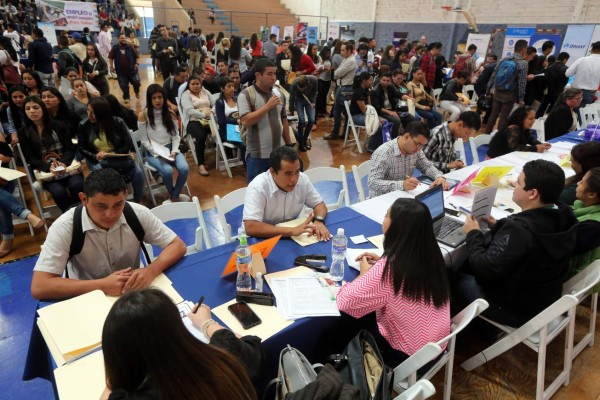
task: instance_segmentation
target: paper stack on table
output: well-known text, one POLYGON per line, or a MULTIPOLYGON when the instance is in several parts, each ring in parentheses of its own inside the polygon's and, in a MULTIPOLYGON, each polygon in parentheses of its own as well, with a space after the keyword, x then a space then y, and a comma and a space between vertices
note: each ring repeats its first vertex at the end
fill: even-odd
POLYGON ((338 288, 323 287, 316 276, 307 276, 305 277, 281 278, 272 278, 270 281, 270 286, 276 298, 277 304, 277 309, 287 318, 293 320, 306 317, 331 316, 340 316, 335 297, 338 288))
MULTIPOLYGON (((296 236, 291 237, 295 242, 304 247, 309 245, 314 244, 319 242, 316 235, 308 236, 308 233, 303 233, 302 235, 296 236)), ((280 227, 285 227, 292 228, 298 226, 306 221, 306 217, 302 217, 294 220, 283 222, 276 225, 280 227)))

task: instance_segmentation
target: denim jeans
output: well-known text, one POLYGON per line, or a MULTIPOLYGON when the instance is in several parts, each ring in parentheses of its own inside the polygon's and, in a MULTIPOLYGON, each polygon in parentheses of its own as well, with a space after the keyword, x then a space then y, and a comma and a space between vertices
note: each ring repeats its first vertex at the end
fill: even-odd
POLYGON ((341 126, 341 117, 343 112, 345 116, 345 110, 344 101, 347 99, 342 95, 342 91, 350 91, 352 86, 340 86, 336 89, 335 102, 333 110, 334 121, 334 125, 331 134, 334 136, 338 136, 340 135, 339 131, 341 126))
MULTIPOLYGON (((136 163, 134 168, 133 168, 125 175, 128 181, 131 182, 133 189, 133 195, 134 201, 139 203, 142 199, 144 186, 144 180, 143 173, 141 169, 137 163, 136 163)), ((100 163, 91 163, 90 170, 93 171, 101 169, 102 167, 100 163)))
MULTIPOLYGON (((150 154, 146 154, 146 157, 148 164, 156 169, 161 173, 164 183, 171 198, 178 199, 181 192, 186 183, 189 172, 189 167, 185 158, 181 153, 177 153, 174 164, 162 158, 158 157, 154 157, 150 154), (173 167, 177 170, 178 174, 175 186, 173 186, 173 167)), ((165 146, 171 150, 171 143, 165 146)))
POLYGON ((437 126, 441 125, 441 122, 442 118, 441 114, 434 110, 428 110, 430 111, 423 110, 419 110, 418 112, 420 116, 426 119, 428 124, 428 128, 432 129, 437 126))
POLYGON ((14 238, 12 217, 12 213, 22 219, 26 219, 31 212, 31 211, 23 207, 12 194, 14 190, 15 186, 14 182, 10 182, 5 185, 0 187, 0 232, 4 240, 10 239, 14 238))
POLYGON ((138 96, 140 89, 140 82, 137 78, 135 74, 131 74, 123 75, 118 74, 117 77, 119 86, 123 92, 123 99, 130 99, 129 88, 129 83, 131 83, 134 89, 134 93, 138 96))
POLYGON ((311 132, 313 126, 315 122, 315 110, 307 100, 302 97, 296 97, 296 108, 298 116, 299 124, 298 122, 297 138, 296 138, 298 142, 301 147, 306 145, 307 139, 311 132))
POLYGON ((247 180, 248 184, 258 175, 269 170, 270 164, 270 158, 261 159, 263 158, 254 158, 248 153, 246 160, 247 176, 247 180))

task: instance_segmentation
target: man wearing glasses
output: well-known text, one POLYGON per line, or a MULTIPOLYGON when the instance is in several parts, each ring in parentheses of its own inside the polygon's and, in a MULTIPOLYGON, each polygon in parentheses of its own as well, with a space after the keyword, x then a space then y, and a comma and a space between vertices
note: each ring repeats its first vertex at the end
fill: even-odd
POLYGON ((375 197, 396 190, 414 190, 420 183, 417 179, 412 177, 412 173, 415 167, 423 174, 434 179, 433 185, 443 185, 445 191, 449 187, 442 174, 424 154, 422 149, 428 142, 430 136, 427 124, 419 121, 413 121, 406 126, 404 133, 394 140, 389 141, 380 146, 373 154, 371 158, 371 169, 368 177, 369 197, 375 197))

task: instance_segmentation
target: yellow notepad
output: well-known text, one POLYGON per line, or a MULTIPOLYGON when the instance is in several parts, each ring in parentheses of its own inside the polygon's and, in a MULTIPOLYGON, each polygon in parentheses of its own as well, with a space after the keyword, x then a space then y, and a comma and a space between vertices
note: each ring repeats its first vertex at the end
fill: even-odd
POLYGON ((472 181, 473 184, 478 184, 488 186, 498 184, 498 181, 514 168, 513 166, 486 166, 481 169, 476 176, 472 181))

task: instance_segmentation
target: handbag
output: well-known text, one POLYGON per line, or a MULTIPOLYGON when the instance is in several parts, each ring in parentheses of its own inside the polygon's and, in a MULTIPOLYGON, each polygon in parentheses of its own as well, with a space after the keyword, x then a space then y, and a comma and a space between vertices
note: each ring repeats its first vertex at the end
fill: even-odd
POLYGON ((242 139, 241 134, 239 127, 239 125, 235 124, 227 124, 226 127, 226 132, 227 136, 226 137, 228 142, 235 142, 242 143, 242 139))
POLYGON ((184 155, 190 150, 190 147, 188 143, 185 139, 185 137, 183 137, 180 139, 180 143, 178 148, 180 153, 184 155))
POLYGON ((107 157, 100 161, 100 165, 104 168, 110 168, 115 170, 121 174, 126 182, 126 184, 130 182, 129 174, 136 164, 134 160, 129 156, 120 156, 118 157, 107 157))
POLYGON ((363 329, 351 340, 341 354, 330 356, 329 359, 343 377, 344 382, 359 388, 360 393, 361 400, 388 400, 391 398, 390 387, 390 378, 388 372, 389 368, 385 364, 374 338, 370 332, 363 329))
POLYGON ((21 78, 19 74, 18 68, 10 63, 11 57, 5 49, 4 51, 6 54, 7 60, 7 64, 1 66, 2 77, 5 84, 12 85, 16 85, 21 83, 21 78))
POLYGON ((265 395, 271 386, 276 384, 276 400, 284 400, 287 394, 295 392, 303 388, 310 383, 316 380, 317 376, 315 368, 322 367, 321 363, 312 365, 300 351, 288 345, 281 351, 279 359, 278 377, 270 381, 265 391, 265 395))

